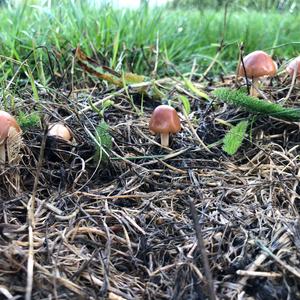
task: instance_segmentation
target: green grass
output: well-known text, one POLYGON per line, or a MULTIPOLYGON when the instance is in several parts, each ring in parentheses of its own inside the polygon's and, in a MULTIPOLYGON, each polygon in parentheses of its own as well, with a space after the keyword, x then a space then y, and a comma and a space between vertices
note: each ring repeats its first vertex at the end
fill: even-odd
MULTIPOLYGON (((107 65, 149 75, 154 68, 156 39, 158 35, 160 52, 158 70, 159 75, 165 75, 172 71, 163 63, 167 60, 175 64, 181 72, 189 72, 195 58, 200 72, 208 65, 215 54, 222 35, 223 27, 223 11, 208 10, 204 12, 194 10, 185 11, 173 10, 145 10, 139 11, 115 10, 109 7, 90 7, 86 5, 74 5, 73 1, 62 1, 51 8, 34 5, 21 5, 16 8, 0 8, 0 52, 1 78, 7 78, 12 77, 17 66, 2 56, 13 58, 21 62, 34 50, 29 59, 29 64, 36 79, 44 85, 49 77, 49 62, 42 64, 40 60, 48 61, 45 48, 38 48, 43 45, 47 47, 54 65, 59 66, 64 69, 71 66, 72 58, 71 50, 79 44, 86 53, 90 55, 96 53, 107 65), (56 65, 53 53, 59 53, 56 65)), ((244 9, 234 11, 229 9, 225 39, 225 44, 229 45, 224 49, 212 71, 218 73, 221 69, 225 73, 234 70, 238 53, 237 43, 243 41, 245 45, 245 52, 261 49, 267 49, 280 44, 289 44, 284 47, 274 48, 274 55, 283 58, 291 58, 299 53, 300 44, 290 44, 295 42, 300 42, 300 15, 273 11, 266 12, 248 11, 244 9)))
POLYGON ((39 114, 36 112, 32 112, 32 113, 28 115, 21 111, 18 116, 17 119, 18 123, 23 130, 25 130, 32 127, 36 126, 41 122, 39 114))

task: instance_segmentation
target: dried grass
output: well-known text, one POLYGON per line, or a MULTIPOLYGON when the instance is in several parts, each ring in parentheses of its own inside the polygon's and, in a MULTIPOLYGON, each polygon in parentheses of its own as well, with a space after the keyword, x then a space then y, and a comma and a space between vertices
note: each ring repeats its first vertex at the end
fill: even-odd
MULTIPOLYGON (((76 111, 86 108, 88 95, 96 101, 110 95, 105 89, 87 93, 85 89, 80 89, 67 98, 65 93, 57 91, 53 101, 46 100, 54 95, 45 95, 41 103, 45 117, 44 124, 71 116, 67 121, 74 134, 76 144, 48 139, 40 157, 43 130, 35 127, 23 135, 25 145, 21 162, 16 166, 20 172, 22 193, 11 197, 8 192, 9 183, 1 185, 0 216, 0 298, 23 299, 30 288, 34 299, 207 299, 206 276, 197 242, 189 201, 193 202, 199 218, 217 299, 300 299, 299 272, 300 227, 299 218, 299 124, 268 118, 259 119, 254 122, 251 135, 234 158, 226 156, 218 143, 207 152, 199 142, 198 138, 207 145, 219 141, 228 129, 215 118, 231 122, 249 115, 222 104, 204 102, 196 97, 190 97, 192 112, 188 123, 182 115, 183 130, 171 139, 171 149, 161 148, 154 137, 149 134, 148 122, 152 109, 159 103, 149 98, 144 98, 144 116, 134 113, 126 92, 114 95, 115 104, 105 114, 105 119, 109 123, 114 140, 110 163, 98 166, 92 159, 94 145, 86 130, 93 131, 99 120, 98 115, 88 110, 76 115, 76 111), (33 274, 28 274, 27 261, 31 254, 33 274), (35 221, 31 224, 26 217, 31 209, 35 221), (34 193, 35 207, 28 203, 34 193), (28 286, 28 277, 32 275, 32 286, 28 286), (38 157, 43 158, 38 172, 38 157)), ((263 92, 275 99, 283 98, 289 87, 284 88, 283 78, 277 78, 263 92)), ((299 88, 295 85, 287 105, 298 106, 299 88)), ((232 86, 233 78, 229 77, 213 86, 232 86)), ((140 107, 140 95, 131 94, 136 106, 140 107)), ((30 112, 34 102, 28 97, 26 107, 30 112)), ((203 84, 208 91, 212 88, 203 84)))

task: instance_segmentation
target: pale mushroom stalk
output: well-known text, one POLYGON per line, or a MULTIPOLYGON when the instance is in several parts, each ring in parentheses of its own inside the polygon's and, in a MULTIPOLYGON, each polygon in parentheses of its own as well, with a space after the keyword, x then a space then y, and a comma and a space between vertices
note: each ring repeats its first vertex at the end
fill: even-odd
POLYGON ((162 133, 160 134, 161 140, 161 145, 165 147, 168 147, 169 145, 169 133, 162 133))
POLYGON ((254 78, 253 77, 251 86, 250 91, 250 96, 257 97, 259 96, 258 88, 259 82, 259 78, 254 78))
POLYGON ((288 64, 286 69, 292 79, 294 78, 300 80, 300 56, 299 56, 294 59, 288 64))
MULTIPOLYGON (((297 61, 294 67, 296 68, 291 68, 289 72, 290 72, 291 80, 291 84, 288 92, 286 96, 283 100, 284 100, 284 102, 288 100, 289 99, 295 85, 297 78, 299 70, 299 65, 300 63, 298 62, 297 61)), ((289 66, 288 67, 289 69, 289 66)))
POLYGON ((5 163, 6 157, 5 143, 5 139, 4 141, 1 141, 0 148, 0 162, 1 164, 5 163))

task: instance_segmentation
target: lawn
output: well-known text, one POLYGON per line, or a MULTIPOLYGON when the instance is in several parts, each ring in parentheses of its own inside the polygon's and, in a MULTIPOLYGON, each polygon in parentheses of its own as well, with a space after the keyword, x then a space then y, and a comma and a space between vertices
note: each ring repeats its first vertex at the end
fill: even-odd
MULTIPOLYGON (((277 57, 281 59, 287 59, 295 56, 299 52, 300 16, 296 11, 294 13, 273 11, 261 12, 240 8, 228 9, 226 21, 224 27, 224 10, 207 10, 203 12, 195 10, 136 10, 130 11, 113 9, 109 7, 93 7, 83 4, 75 4, 70 1, 63 1, 59 5, 55 5, 51 8, 34 5, 24 5, 10 8, 2 8, 0 12, 1 40, 1 55, 23 62, 29 55, 30 65, 37 68, 41 58, 46 64, 48 55, 45 48, 38 49, 38 47, 47 47, 51 57, 59 55, 59 63, 63 69, 68 67, 72 59, 72 49, 80 44, 82 49, 90 55, 94 54, 106 64, 114 68, 122 68, 147 75, 152 72, 155 62, 157 45, 159 50, 159 75, 166 75, 171 72, 166 65, 167 61, 176 64, 181 72, 189 72, 195 62, 200 72, 207 67, 215 55, 223 38, 224 46, 213 71, 226 73, 234 70, 239 50, 239 43, 243 41, 246 53, 258 49, 270 51, 277 57)), ((1 70, 12 69, 10 65, 1 70)))
POLYGON ((0 299, 109 299, 113 300, 154 299, 300 299, 299 151, 300 91, 299 80, 288 75, 286 68, 288 61, 299 55, 300 39, 300 15, 296 11, 258 11, 237 5, 218 10, 181 10, 161 9, 119 10, 108 7, 92 7, 78 1, 53 1, 51 6, 39 6, 34 0, 20 6, 0 6, 0 108, 16 117, 15 134, 3 139, 1 130, 8 122, 0 117, 0 299), (279 67, 275 76, 263 80, 258 87, 260 99, 248 96, 251 80, 235 76, 239 57, 259 49, 268 52, 279 67), (171 134, 169 146, 162 146, 160 136, 149 131, 149 123, 154 109, 161 104, 172 106, 181 123, 181 129, 171 134), (59 136, 58 127, 63 128, 64 135, 59 136))

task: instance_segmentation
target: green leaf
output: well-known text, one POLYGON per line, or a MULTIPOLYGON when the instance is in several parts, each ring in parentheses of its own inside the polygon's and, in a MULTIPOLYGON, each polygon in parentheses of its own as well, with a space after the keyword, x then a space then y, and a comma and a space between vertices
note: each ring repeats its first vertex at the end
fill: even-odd
POLYGON ((179 96, 184 108, 186 114, 189 115, 191 110, 190 106, 190 102, 189 102, 188 98, 182 95, 179 96))
POLYGON ((28 68, 27 71, 27 75, 29 78, 31 85, 31 86, 33 93, 33 97, 36 102, 39 102, 39 96, 37 86, 36 86, 34 78, 30 68, 28 68))
POLYGON ((195 87, 195 85, 189 80, 185 78, 184 79, 184 83, 187 88, 196 95, 203 98, 207 100, 209 99, 209 96, 204 92, 195 87))
POLYGON ((115 36, 114 38, 113 45, 113 53, 111 65, 112 68, 115 68, 117 60, 117 56, 119 48, 119 44, 120 32, 118 31, 115 36))
POLYGON ((240 121, 236 126, 232 127, 228 133, 225 136, 223 140, 223 149, 226 153, 230 155, 234 155, 240 147, 245 136, 248 125, 248 121, 240 121))
POLYGON ((286 108, 278 104, 265 100, 261 100, 255 97, 248 96, 241 90, 234 90, 227 88, 220 88, 213 91, 213 94, 217 99, 233 105, 244 109, 250 112, 263 115, 271 116, 282 119, 292 121, 300 121, 300 109, 290 108, 286 108))
POLYGON ((109 156, 108 152, 112 149, 112 138, 109 132, 109 125, 104 121, 102 121, 96 128, 95 136, 96 150, 95 158, 97 161, 106 162, 109 156))

